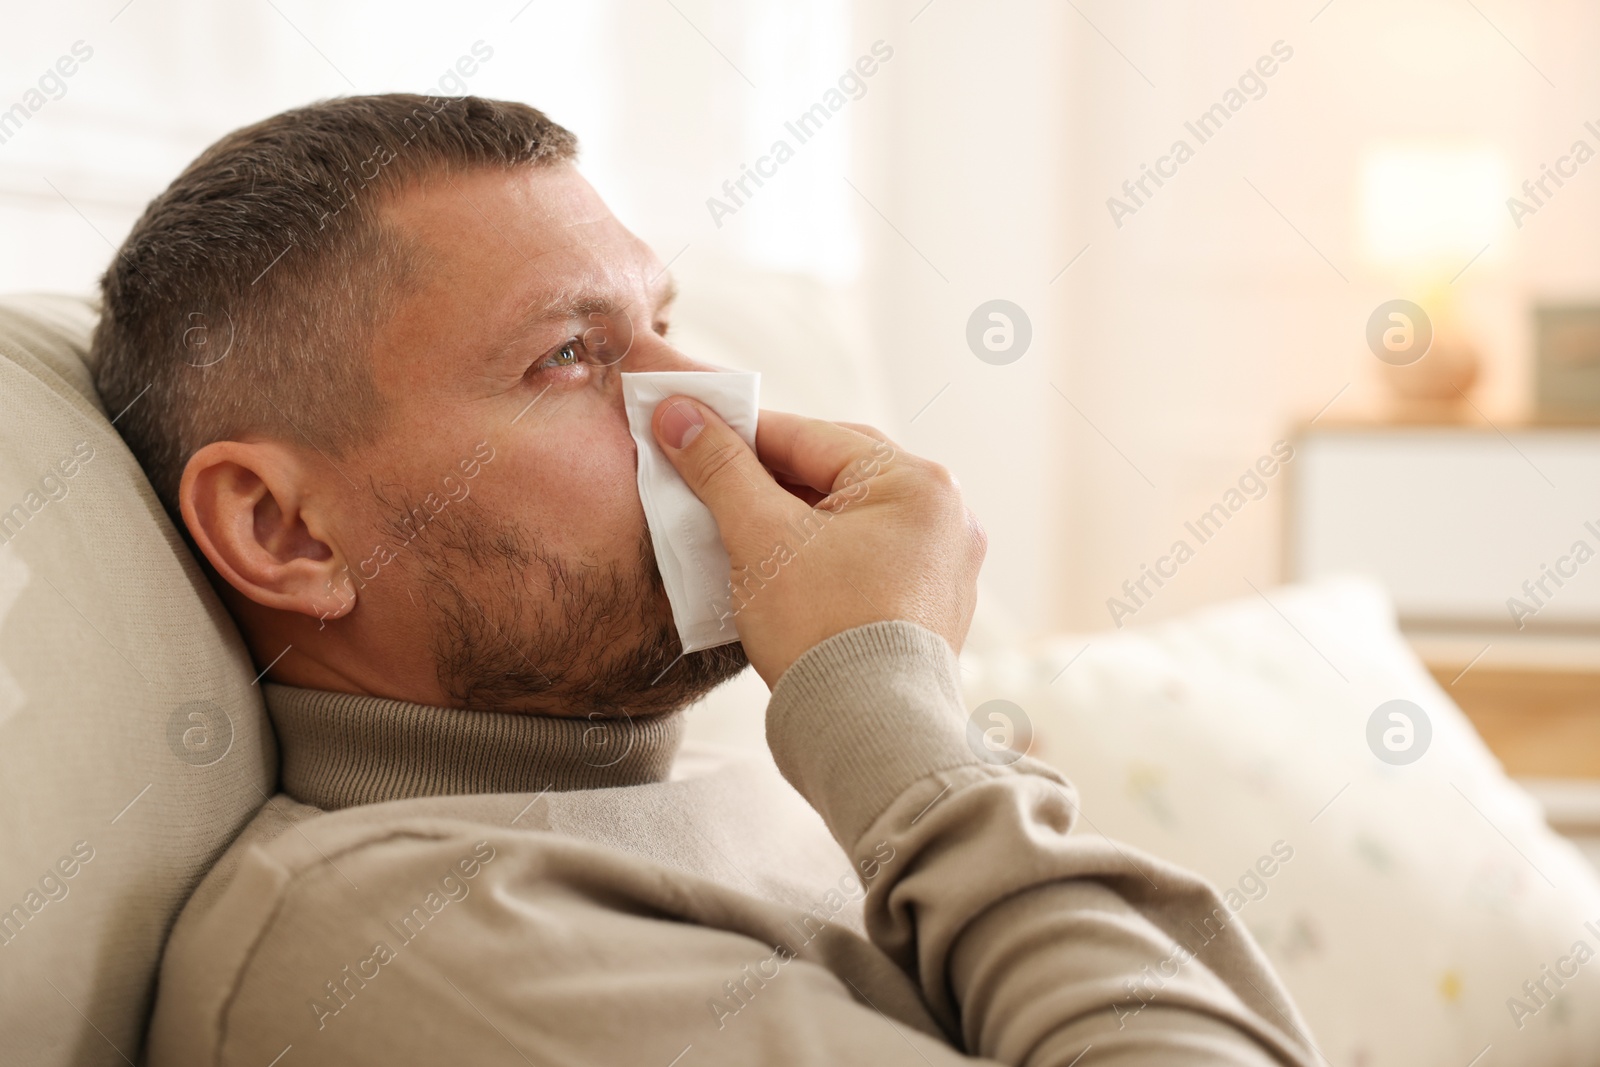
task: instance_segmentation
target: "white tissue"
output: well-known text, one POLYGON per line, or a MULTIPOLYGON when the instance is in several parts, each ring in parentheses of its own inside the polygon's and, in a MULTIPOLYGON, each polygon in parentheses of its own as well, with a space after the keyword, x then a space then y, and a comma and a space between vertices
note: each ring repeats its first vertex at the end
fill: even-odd
POLYGON ((715 410, 753 449, 758 418, 759 372, 723 372, 650 372, 621 374, 627 419, 637 452, 637 485, 678 634, 685 653, 727 644, 739 640, 733 619, 731 565, 712 513, 687 486, 655 440, 651 426, 655 408, 670 395, 687 395, 715 410))

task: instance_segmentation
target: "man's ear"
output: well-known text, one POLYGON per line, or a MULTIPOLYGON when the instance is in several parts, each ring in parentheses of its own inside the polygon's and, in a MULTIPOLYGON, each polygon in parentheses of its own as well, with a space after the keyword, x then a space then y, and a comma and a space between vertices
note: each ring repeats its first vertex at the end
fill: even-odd
POLYGON ((295 451, 275 441, 217 441, 200 448, 187 462, 179 487, 180 511, 194 541, 220 576, 242 595, 263 606, 322 619, 342 617, 355 607, 355 587, 342 572, 345 562, 332 537, 332 501, 324 494, 315 494, 315 474, 295 451))

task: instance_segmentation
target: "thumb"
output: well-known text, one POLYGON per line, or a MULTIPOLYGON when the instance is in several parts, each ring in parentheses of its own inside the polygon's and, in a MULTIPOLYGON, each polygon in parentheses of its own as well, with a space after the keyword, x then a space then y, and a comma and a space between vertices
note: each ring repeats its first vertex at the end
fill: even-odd
POLYGON ((711 409, 688 396, 671 396, 656 407, 652 429, 665 454, 691 489, 712 512, 726 541, 730 528, 751 516, 751 504, 771 494, 787 498, 788 494, 774 480, 745 441, 711 409))

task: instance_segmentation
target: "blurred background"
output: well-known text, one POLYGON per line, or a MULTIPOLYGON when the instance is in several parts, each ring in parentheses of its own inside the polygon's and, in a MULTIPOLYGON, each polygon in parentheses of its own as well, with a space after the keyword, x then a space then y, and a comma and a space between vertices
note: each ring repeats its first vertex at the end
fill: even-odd
MULTIPOLYGON (((143 207, 203 148, 235 127, 329 95, 399 91, 515 98, 543 109, 582 139, 581 169, 682 282, 675 336, 691 355, 763 369, 763 398, 825 417, 864 418, 954 471, 991 538, 978 621, 963 653, 963 687, 974 717, 1008 715, 1081 789, 1090 828, 1232 884, 1280 837, 1300 856, 1246 919, 1320 1034, 1324 1061, 1348 1066, 1600 1063, 1600 996, 1591 973, 1530 1025, 1503 1008, 1580 939, 1600 932, 1600 358, 1600 6, 1568 0, 1195 0, 809 0, 498 0, 447 5, 356 0, 75 0, 8 10, 0 66, 0 291, 88 292, 143 207), (1430 730, 1392 746, 1382 715, 1397 702, 1430 730)), ((139 763, 55 763, 10 740, 0 750, 53 775, 37 806, 83 818, 148 782, 139 763)), ((692 720, 702 736, 765 749, 754 673, 716 693, 692 720)), ((75 691, 50 678, 12 722, 49 741, 75 691)), ((101 984, 98 942, 85 935, 79 988, 101 984)), ((53 849, 55 828, 28 819, 29 849, 53 849)), ((124 834, 119 871, 139 870, 135 838, 124 834)), ((91 933, 126 928, 120 904, 91 933)))
MULTIPOLYGON (((577 5, 528 0, 446 6, 265 0, 223 6, 190 0, 110 0, 23 8, 11 13, 0 70, 0 289, 87 290, 142 207, 201 149, 228 129, 320 96, 404 89, 531 101, 581 136, 584 172, 684 281, 736 270, 806 278, 847 308, 859 374, 891 436, 955 469, 991 536, 987 590, 1028 635, 1146 623, 1286 580, 1356 569, 1382 579, 1437 676, 1478 668, 1453 694, 1473 713, 1472 684, 1524 686, 1532 662, 1565 718, 1553 749, 1600 748, 1600 731, 1569 713, 1573 700, 1595 701, 1588 634, 1600 631, 1600 582, 1567 557, 1579 538, 1600 550, 1600 440, 1587 428, 1600 418, 1600 164, 1588 165, 1600 142, 1600 7, 1574 2, 1311 0, 1285 4, 1050 2, 613 0, 577 5)), ((837 414, 860 411, 841 383, 837 414)))

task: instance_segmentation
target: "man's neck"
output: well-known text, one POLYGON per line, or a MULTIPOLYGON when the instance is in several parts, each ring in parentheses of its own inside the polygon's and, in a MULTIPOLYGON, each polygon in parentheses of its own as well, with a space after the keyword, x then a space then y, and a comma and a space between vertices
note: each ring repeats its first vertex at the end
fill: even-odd
POLYGON ((281 749, 283 790, 296 800, 326 810, 411 797, 478 793, 564 791, 624 786, 666 780, 683 734, 684 712, 635 718, 565 717, 453 709, 370 696, 268 683, 264 693, 281 749))

